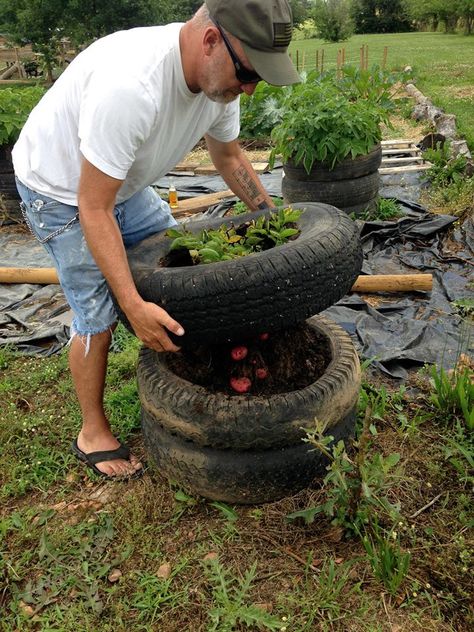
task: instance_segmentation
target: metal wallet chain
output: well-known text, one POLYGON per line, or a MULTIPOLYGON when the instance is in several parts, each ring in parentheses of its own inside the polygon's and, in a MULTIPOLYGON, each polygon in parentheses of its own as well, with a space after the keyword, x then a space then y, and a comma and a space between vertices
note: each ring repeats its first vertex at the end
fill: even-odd
POLYGON ((27 215, 26 209, 26 205, 24 202, 20 202, 20 206, 22 214, 29 229, 32 235, 41 243, 46 243, 55 237, 62 233, 72 224, 78 219, 80 213, 76 213, 76 215, 63 226, 44 238, 40 238, 35 234, 33 230, 29 219, 27 215))

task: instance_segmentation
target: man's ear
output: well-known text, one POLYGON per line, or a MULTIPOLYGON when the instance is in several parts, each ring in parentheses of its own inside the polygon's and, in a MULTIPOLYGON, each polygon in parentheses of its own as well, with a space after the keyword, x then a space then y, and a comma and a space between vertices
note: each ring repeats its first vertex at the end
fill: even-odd
POLYGON ((204 54, 208 56, 212 54, 212 51, 219 42, 220 40, 220 35, 217 27, 212 26, 208 26, 204 31, 202 40, 203 44, 204 54))

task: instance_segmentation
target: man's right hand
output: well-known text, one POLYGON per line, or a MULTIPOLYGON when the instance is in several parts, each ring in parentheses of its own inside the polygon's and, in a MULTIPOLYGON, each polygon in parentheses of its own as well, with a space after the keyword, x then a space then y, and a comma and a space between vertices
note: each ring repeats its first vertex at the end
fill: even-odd
POLYGON ((163 309, 154 303, 143 301, 132 309, 127 310, 126 315, 137 337, 148 347, 158 352, 168 351, 177 352, 180 348, 173 344, 168 335, 166 329, 178 336, 184 335, 184 330, 180 324, 176 321, 163 309))

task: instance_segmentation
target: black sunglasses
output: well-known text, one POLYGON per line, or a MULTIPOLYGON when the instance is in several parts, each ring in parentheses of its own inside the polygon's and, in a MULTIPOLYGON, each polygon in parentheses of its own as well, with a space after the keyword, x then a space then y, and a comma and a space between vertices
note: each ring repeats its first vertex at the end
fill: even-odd
POLYGON ((235 74, 240 83, 247 84, 257 83, 263 79, 254 71, 249 69, 244 66, 235 52, 223 30, 217 21, 211 18, 213 22, 218 29, 234 65, 235 69, 235 74))

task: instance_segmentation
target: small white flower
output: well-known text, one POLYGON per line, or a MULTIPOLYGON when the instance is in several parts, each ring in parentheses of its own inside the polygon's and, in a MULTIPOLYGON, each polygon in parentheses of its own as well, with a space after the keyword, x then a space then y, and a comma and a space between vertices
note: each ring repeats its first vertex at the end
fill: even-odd
POLYGON ((412 595, 415 599, 417 596, 417 592, 413 592, 412 595))

